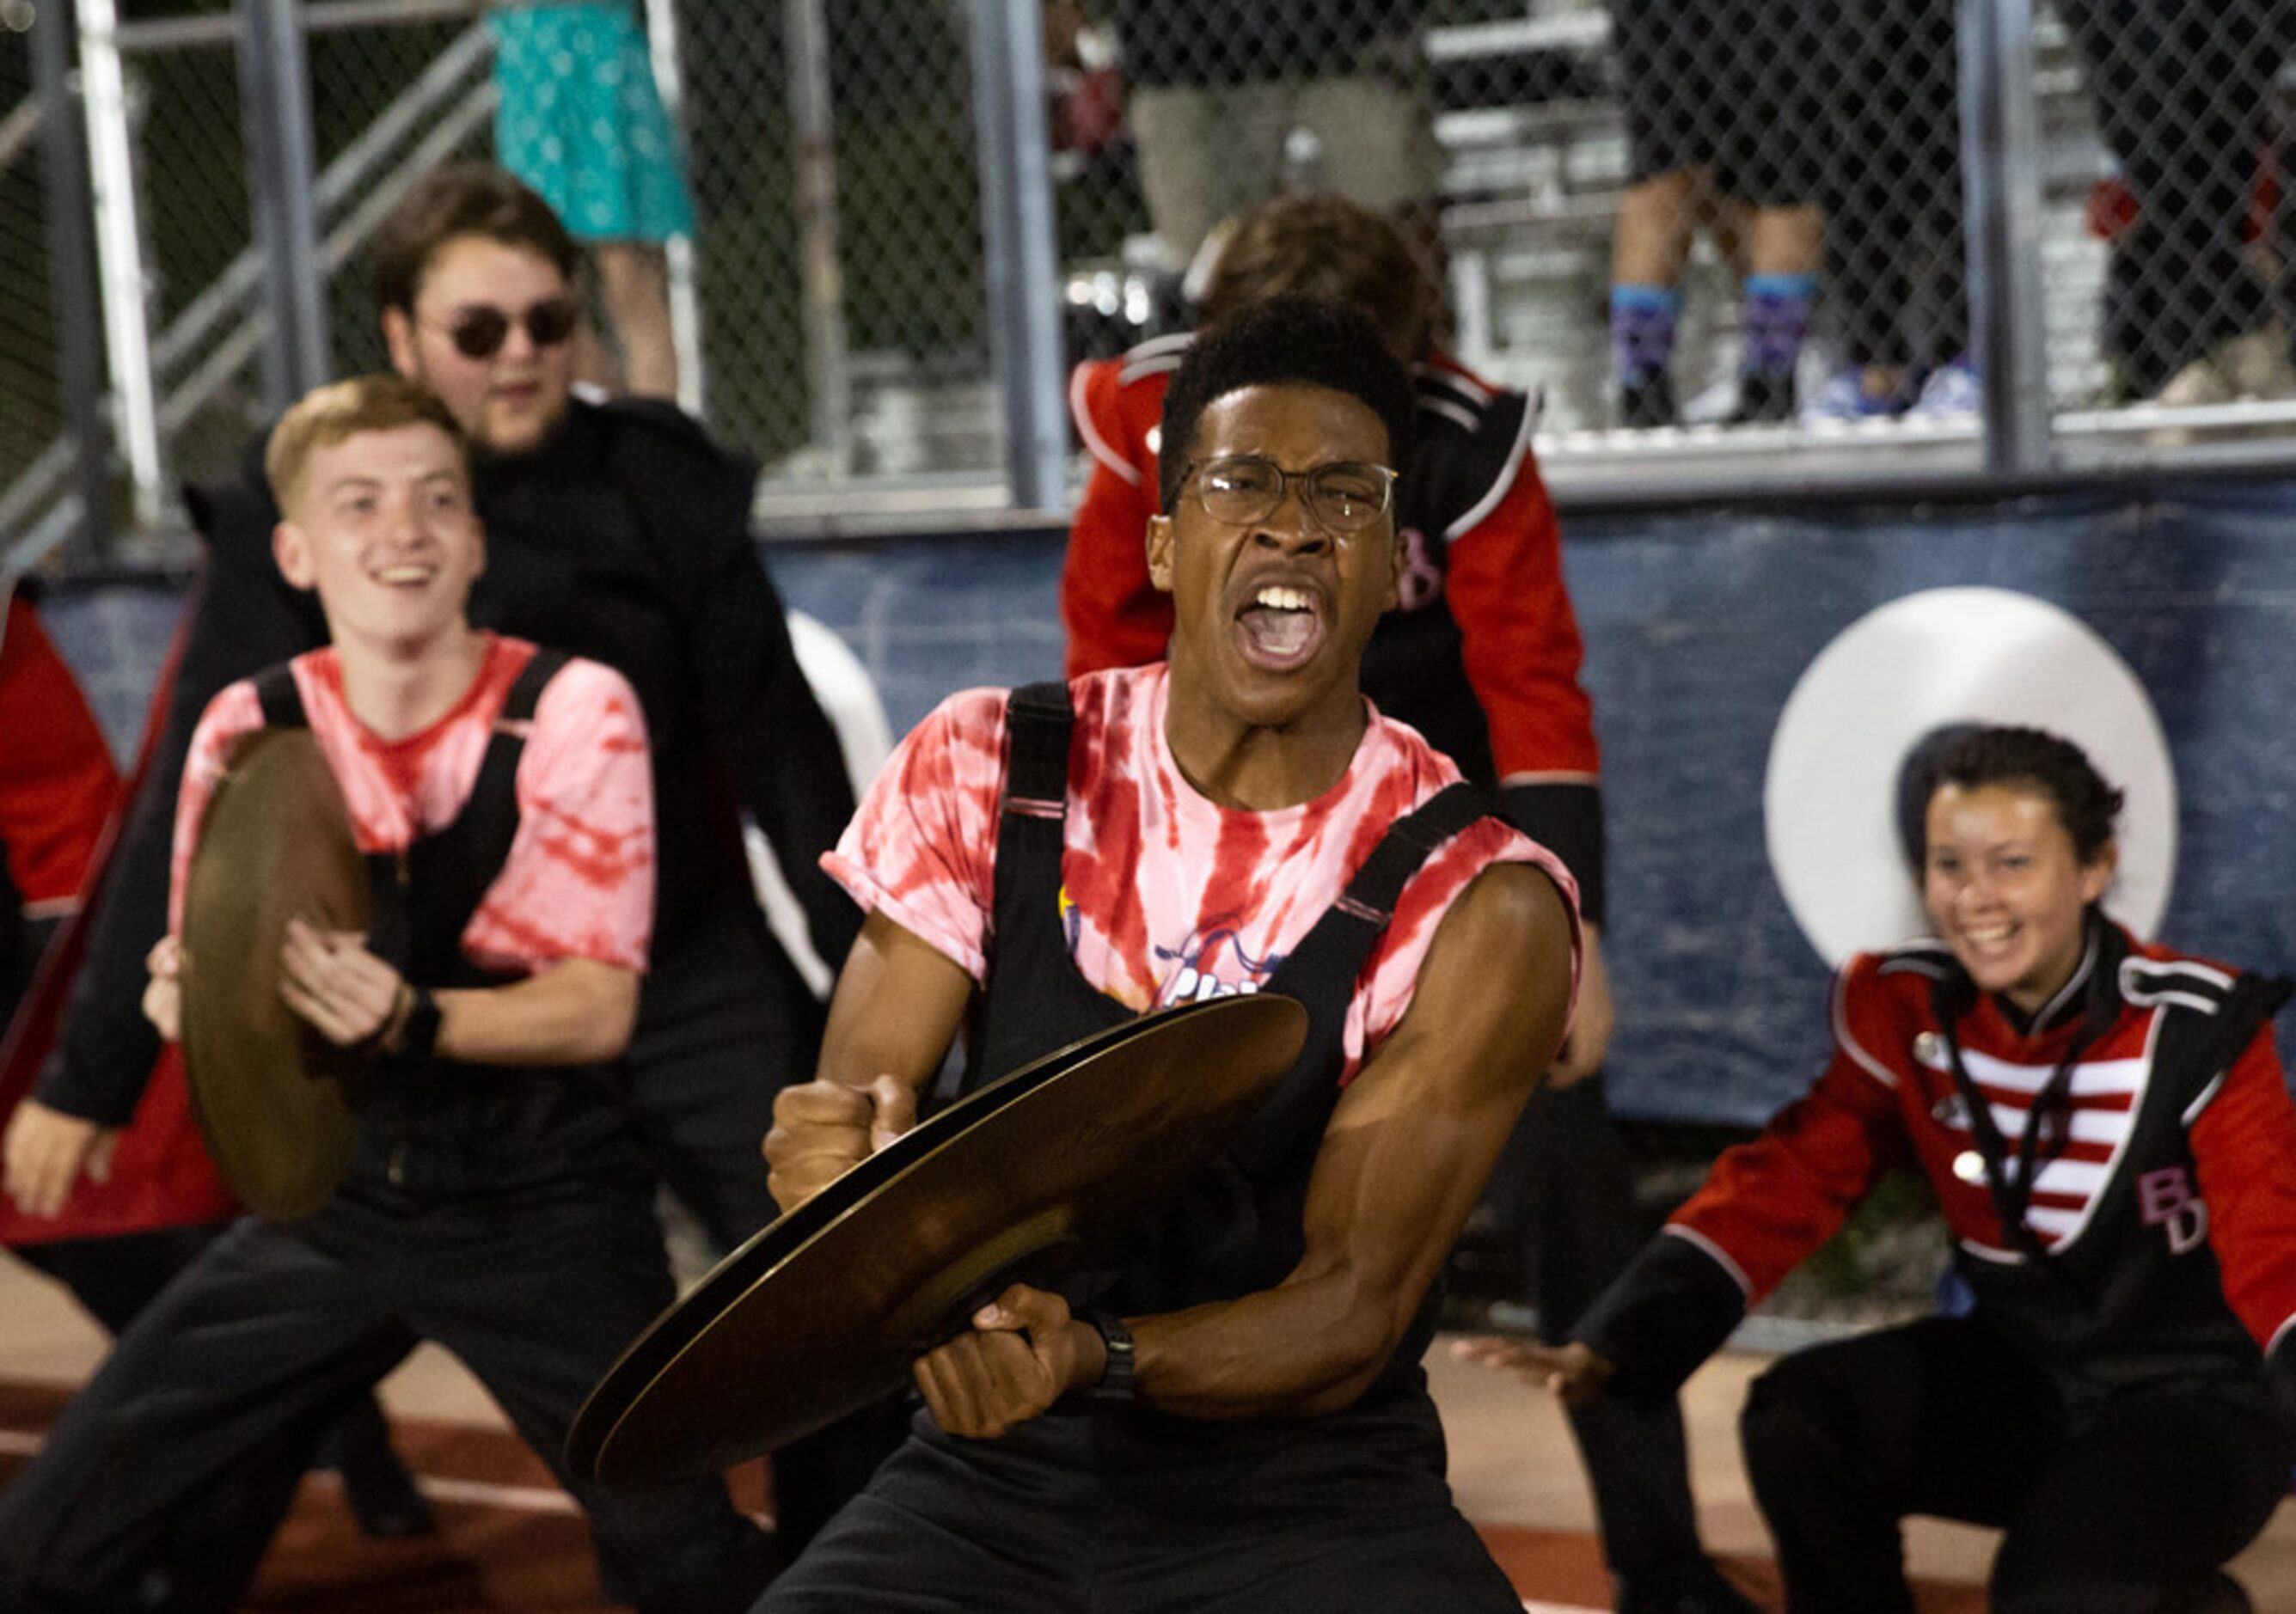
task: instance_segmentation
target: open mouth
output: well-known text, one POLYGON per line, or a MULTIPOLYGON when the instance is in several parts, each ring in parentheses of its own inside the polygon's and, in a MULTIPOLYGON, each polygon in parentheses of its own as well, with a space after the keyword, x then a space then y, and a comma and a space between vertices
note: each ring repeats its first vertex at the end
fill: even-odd
POLYGON ((1236 617, 1238 645, 1248 662, 1267 670, 1283 671, 1296 668, 1312 657, 1324 641, 1325 625, 1320 595, 1308 590, 1282 584, 1267 584, 1259 586, 1236 617))
POLYGON ((381 568, 373 574, 378 581, 390 587, 409 589, 418 588, 427 586, 436 573, 436 568, 427 563, 406 562, 381 568))
POLYGON ((1964 924, 1958 928, 1958 937, 1964 951, 1980 959, 1988 960, 2001 956, 2010 949, 2021 929, 2014 922, 2004 920, 1980 924, 1964 924))

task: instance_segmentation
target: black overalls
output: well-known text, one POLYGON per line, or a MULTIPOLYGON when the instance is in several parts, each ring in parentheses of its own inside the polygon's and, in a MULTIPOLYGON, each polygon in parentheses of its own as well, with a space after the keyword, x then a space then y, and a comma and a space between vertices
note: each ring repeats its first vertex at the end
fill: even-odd
MULTIPOLYGON (((1147 1411, 1048 1413, 994 1441, 954 1439, 921 1412, 910 1438, 758 1606, 761 1614, 849 1609, 1193 1614, 1425 1608, 1519 1610, 1520 1601, 1449 1498, 1442 1432, 1418 1362, 1434 1329, 1430 1303, 1373 1388, 1347 1410, 1312 1419, 1206 1421, 1147 1411)), ((1298 1262, 1308 1178, 1339 1094, 1343 1020, 1357 979, 1404 885, 1439 845, 1486 812, 1482 797, 1463 785, 1442 793, 1391 829, 1335 903, 1266 984, 1308 1007, 1309 1034, 1301 1058, 1234 1147, 1190 1181, 1108 1269, 1073 1275, 1058 1286, 1072 1299, 1137 1315, 1273 1288, 1298 1262)), ((995 866, 994 938, 971 1086, 1132 1017, 1132 1011, 1088 985, 1070 956, 1058 914, 1070 715, 1062 684, 1016 691, 1009 705, 1009 768, 995 866)))
MULTIPOLYGON (((316 1214, 291 1224, 244 1216, 139 1316, 97 1373, 64 1410, 44 1451, 0 1493, 0 1605, 12 1610, 232 1608, 252 1563, 152 1604, 144 1585, 155 1561, 184 1561, 178 1523, 205 1489, 291 1445, 305 1449, 350 1395, 365 1389, 427 1338, 460 1357, 588 1513, 608 1598, 652 1611, 741 1608, 770 1573, 767 1541, 735 1512, 718 1479, 607 1491, 575 1479, 562 1461, 572 1413, 619 1352, 673 1298, 650 1176, 608 1069, 520 1069, 392 1059, 348 1088, 359 1142, 344 1184, 316 1214)), ((370 863, 373 948, 423 986, 492 985, 461 955, 462 930, 506 858, 518 824, 515 777, 526 721, 563 657, 539 651, 507 695, 471 797, 454 823, 370 863)), ((283 727, 305 722, 291 679, 283 668, 258 681, 267 723, 283 727)))

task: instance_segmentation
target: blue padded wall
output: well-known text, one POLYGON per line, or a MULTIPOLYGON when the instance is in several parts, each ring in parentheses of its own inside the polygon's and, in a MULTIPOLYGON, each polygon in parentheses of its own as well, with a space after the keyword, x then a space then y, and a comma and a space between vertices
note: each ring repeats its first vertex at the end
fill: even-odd
MULTIPOLYGON (((2103 496, 1924 510, 1582 518, 1570 524, 1566 564, 1589 647, 1587 674, 1604 749, 1611 893, 1609 952, 1620 1014, 1611 1073, 1613 1104, 1628 1116, 1752 1125, 1801 1090, 1825 1055, 1825 970, 1789 915, 1765 859, 1760 795, 1771 733, 1794 681, 1831 638, 1873 607, 1920 588, 1970 583, 2014 589, 2061 605, 2095 628, 2147 684, 2173 746, 2181 801, 2179 868, 2164 938, 2252 968, 2296 972, 2296 487, 2230 485, 2141 501, 2103 496)), ((1042 678, 1059 670, 1058 537, 1041 533, 773 547, 767 560, 790 603, 838 630, 870 668, 898 733, 953 689, 1042 678)), ((53 594, 46 615, 124 752, 165 643, 176 602, 168 590, 123 585, 53 594)))

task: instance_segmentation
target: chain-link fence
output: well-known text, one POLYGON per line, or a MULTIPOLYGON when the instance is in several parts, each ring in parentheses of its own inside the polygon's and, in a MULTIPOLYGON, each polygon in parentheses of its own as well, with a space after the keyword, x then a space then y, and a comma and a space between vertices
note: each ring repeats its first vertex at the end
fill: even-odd
POLYGON ((961 0, 792 0, 776 6, 687 3, 676 8, 695 189, 702 222, 699 253, 712 417, 726 431, 759 453, 781 479, 909 478, 942 472, 995 477, 1002 455, 989 357, 968 18, 961 0))
MULTIPOLYGON (((2043 422, 2022 466, 2080 464, 2082 443, 2296 438, 2288 332, 2287 66, 2296 38, 2293 0, 615 0, 545 9, 615 13, 640 32, 699 221, 667 257, 684 397, 766 466, 766 491, 817 513, 898 487, 923 520, 1004 500, 1029 425, 1015 393, 1057 392, 1062 365, 1183 327, 1231 221, 1281 192, 1335 189, 1390 214, 1437 290, 1431 335, 1490 381, 1544 396, 1542 448, 1558 483, 1616 464, 1656 487, 1702 448, 1748 480, 1836 457, 1850 477, 1900 471, 1917 450, 1948 471, 1994 463, 2014 408, 2043 422), (1031 356, 1029 318, 1056 303, 1059 351, 1031 356), (1048 207, 1031 223, 1032 156, 1049 142, 1048 207)), ((87 137, 98 251, 89 274, 119 462, 144 492, 228 471, 270 405, 242 74, 251 0, 78 0, 70 123, 87 137)), ((412 177, 440 160, 494 152, 503 19, 475 0, 324 0, 294 8, 303 35, 327 360, 339 371, 384 360, 362 271, 366 233, 412 177)), ((70 13, 61 0, 0 0, 0 274, 5 281, 0 519, 12 542, 33 512, 27 478, 68 498, 54 301, 35 90, 22 26, 70 13)), ((545 88, 599 66, 572 54, 539 74, 545 88)))
POLYGON ((46 189, 40 141, 45 111, 35 88, 29 5, 0 0, 0 396, 8 401, 0 411, 0 487, 5 487, 28 472, 57 438, 62 423, 61 381, 53 336, 54 322, 49 273, 46 189))
MULTIPOLYGON (((1320 185, 1436 219, 1447 268, 1450 342, 1494 380, 1543 391, 1552 459, 1639 447, 1581 429, 1783 424, 1748 446, 1783 452, 1824 444, 1969 434, 1983 404, 1971 311, 1974 242, 1965 227, 1964 22, 1980 9, 1946 0, 1514 0, 1412 6, 1386 0, 1097 0, 1054 32, 1068 73, 1072 176, 1063 188, 1063 242, 1103 258, 1100 300, 1074 280, 1070 299, 1101 316, 1084 336, 1108 344, 1125 333, 1105 290, 1119 272, 1180 273, 1217 221, 1284 189, 1320 185)), ((2031 129, 2015 158, 2033 211, 2014 220, 2040 297, 2031 311, 2048 404, 2078 430, 2149 418, 2149 406, 2237 406, 2210 423, 2275 430, 2296 413, 2253 406, 2291 398, 2281 176, 2292 12, 2288 0, 2062 0, 2032 13, 2015 95, 2030 100, 2031 129)), ((1166 318, 1160 299, 1135 297, 1127 307, 1166 318)))

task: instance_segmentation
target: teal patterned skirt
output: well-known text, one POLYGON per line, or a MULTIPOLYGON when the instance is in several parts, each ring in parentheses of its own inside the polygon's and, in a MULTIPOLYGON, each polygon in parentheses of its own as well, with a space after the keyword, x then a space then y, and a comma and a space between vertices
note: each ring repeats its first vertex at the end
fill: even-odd
POLYGON ((656 242, 694 230, 693 210, 679 150, 651 70, 646 37, 627 4, 541 4, 497 9, 488 15, 496 46, 495 76, 499 93, 496 127, 497 160, 547 201, 574 236, 587 241, 656 242))

